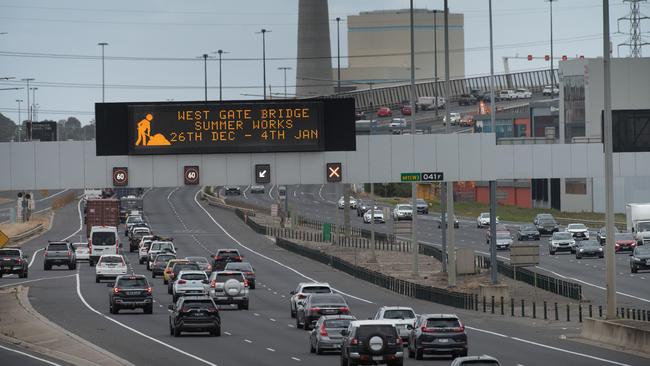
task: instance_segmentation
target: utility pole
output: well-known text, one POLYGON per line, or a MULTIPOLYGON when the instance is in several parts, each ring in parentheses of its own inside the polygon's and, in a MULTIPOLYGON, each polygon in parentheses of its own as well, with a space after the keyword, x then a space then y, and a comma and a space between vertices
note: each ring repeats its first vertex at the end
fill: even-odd
MULTIPOLYGON (((340 58, 340 29, 339 29, 341 17, 337 17, 336 19, 337 25, 337 93, 335 94, 341 93, 341 77, 340 58)), ((373 215, 373 220, 370 221, 374 221, 374 217, 373 215)))
MULTIPOLYGON (((27 116, 27 126, 31 126, 31 120, 32 122, 31 116, 30 99, 29 90, 30 92, 29 82, 35 80, 34 78, 24 78, 20 80, 27 82, 26 83, 27 85, 26 89, 27 95, 27 107, 28 111, 27 116)), ((27 128, 27 130, 25 134, 25 140, 29 140, 30 137, 28 132, 30 128, 27 128)))
POLYGON ((207 62, 208 54, 203 54, 202 56, 204 60, 204 99, 206 103, 208 99, 207 94, 207 62))
POLYGON ((263 28, 260 32, 256 32, 256 34, 262 34, 262 42, 263 74, 263 97, 265 101, 266 99, 266 59, 265 52, 266 54, 265 47, 265 34, 271 32, 271 30, 268 30, 263 28))
MULTIPOLYGON (((448 287, 456 287, 456 259, 455 246, 454 209, 453 182, 446 182, 447 188, 446 192, 447 204, 447 221, 446 225, 448 245, 448 256, 449 260, 448 267, 448 287)), ((446 132, 449 133, 451 121, 450 122, 449 105, 450 86, 449 53, 449 33, 448 14, 449 16, 448 0, 444 0, 444 29, 445 61, 445 98, 446 132)), ((445 226, 440 229, 445 230, 445 226)))
POLYGON ((18 131, 18 142, 20 142, 21 138, 21 130, 22 126, 21 115, 21 108, 20 103, 24 101, 21 99, 17 99, 16 101, 18 104, 18 121, 17 125, 18 131))
MULTIPOLYGON (((413 0, 410 0, 410 66, 411 72, 410 79, 410 95, 411 117, 411 136, 413 149, 412 158, 415 163, 415 160, 415 97, 415 52, 414 29, 414 15, 413 0)), ((419 248, 416 229, 417 221, 417 183, 411 181, 412 216, 411 241, 412 245, 411 249, 412 253, 412 273, 414 278, 419 277, 419 248)))
MULTIPOLYGON (((494 180, 489 181, 490 195, 490 239, 490 261, 491 283, 494 285, 498 284, 498 268, 496 248, 496 198, 496 181, 494 180)), ((492 5, 492 0, 489 0, 489 22, 490 44, 490 85, 491 125, 495 127, 495 108, 494 99, 495 95, 494 84, 494 66, 493 43, 493 28, 492 5)))
POLYGON ((290 67, 278 67, 278 70, 282 70, 284 73, 284 98, 287 99, 287 80, 286 76, 287 74, 287 70, 292 70, 292 68, 290 67))
POLYGON ((104 54, 105 49, 104 48, 109 44, 105 42, 101 42, 97 45, 101 46, 102 58, 102 103, 106 102, 105 101, 105 52, 104 54))
POLYGON ((36 90, 38 90, 38 88, 37 87, 33 87, 31 88, 32 92, 32 116, 33 120, 38 121, 36 113, 37 112, 36 109, 37 104, 36 101, 36 90))
MULTIPOLYGON (((434 16, 434 98, 435 102, 434 106, 435 108, 435 113, 436 119, 438 116, 438 82, 437 51, 437 10, 433 10, 434 16)), ((446 268, 446 265, 442 266, 446 268)))
POLYGON ((557 1, 559 0, 544 0, 548 2, 549 2, 550 10, 550 65, 551 79, 551 83, 552 89, 555 85, 554 71, 553 62, 553 2, 557 1))
POLYGON ((226 52, 221 49, 217 50, 219 51, 213 52, 214 54, 218 54, 219 58, 219 100, 222 101, 222 56, 223 54, 227 54, 230 52, 226 52))

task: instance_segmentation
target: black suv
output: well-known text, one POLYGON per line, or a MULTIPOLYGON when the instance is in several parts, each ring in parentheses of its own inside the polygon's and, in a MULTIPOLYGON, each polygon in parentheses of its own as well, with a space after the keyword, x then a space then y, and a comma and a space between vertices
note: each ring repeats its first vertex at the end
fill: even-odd
POLYGON ((458 101, 459 106, 462 105, 473 105, 477 104, 477 99, 475 96, 468 94, 463 94, 459 96, 458 101))
POLYGON ((357 215, 358 217, 362 217, 369 208, 370 210, 371 204, 371 202, 363 200, 361 200, 357 202, 357 208, 356 206, 357 215))
POLYGON ((227 195, 239 195, 241 194, 241 190, 240 187, 236 186, 226 186, 224 190, 226 196, 227 195))
POLYGON ((341 349, 341 365, 345 366, 350 365, 373 365, 382 363, 386 363, 390 366, 402 366, 404 361, 403 354, 403 343, 397 332, 393 323, 389 321, 378 320, 351 321, 349 328, 340 332, 344 337, 341 349))
POLYGON ((57 241, 55 242, 49 242, 47 248, 45 248, 44 257, 44 270, 51 270, 53 265, 61 266, 66 265, 70 271, 76 269, 76 257, 75 250, 69 242, 65 241, 57 241))
POLYGON ((131 309, 142 308, 145 314, 152 314, 153 310, 153 303, 152 288, 144 275, 122 275, 117 277, 114 283, 106 285, 112 289, 109 295, 109 309, 111 314, 118 314, 121 309, 131 309))
POLYGON ((232 262, 242 262, 242 257, 239 252, 235 249, 219 249, 216 255, 210 255, 213 260, 213 266, 212 264, 213 271, 220 271, 224 270, 227 263, 232 262))
POLYGON ((455 314, 422 314, 417 317, 416 323, 409 336, 408 354, 410 358, 422 359, 424 354, 451 354, 454 358, 467 356, 468 350, 467 336, 464 326, 455 314))
POLYGON ((221 325, 220 314, 217 306, 211 298, 207 296, 188 296, 179 298, 176 304, 170 305, 168 309, 172 311, 169 317, 169 324, 170 334, 176 337, 180 336, 182 331, 191 332, 208 332, 213 336, 221 336, 221 325))
POLYGON ((21 250, 16 248, 5 248, 0 250, 0 278, 4 274, 18 274, 19 278, 28 278, 28 265, 27 260, 29 257, 23 254, 21 250))

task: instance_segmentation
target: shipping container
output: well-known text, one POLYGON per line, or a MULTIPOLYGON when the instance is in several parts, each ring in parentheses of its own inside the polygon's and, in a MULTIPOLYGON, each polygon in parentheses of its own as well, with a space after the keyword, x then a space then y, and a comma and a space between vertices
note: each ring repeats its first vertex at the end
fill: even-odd
POLYGON ((86 236, 88 236, 92 226, 113 226, 118 228, 120 222, 119 211, 120 202, 116 199, 91 199, 86 201, 84 212, 85 217, 84 220, 86 227, 86 236))

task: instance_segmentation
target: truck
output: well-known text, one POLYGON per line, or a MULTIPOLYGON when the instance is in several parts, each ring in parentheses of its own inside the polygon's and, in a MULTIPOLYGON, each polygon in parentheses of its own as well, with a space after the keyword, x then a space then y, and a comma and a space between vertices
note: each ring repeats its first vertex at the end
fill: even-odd
POLYGON ((436 108, 440 108, 444 107, 445 103, 445 99, 442 97, 423 96, 418 98, 416 105, 417 109, 422 110, 431 110, 436 108))
POLYGON ((120 221, 119 213, 120 211, 120 201, 116 199, 90 199, 86 201, 84 211, 84 222, 86 226, 86 237, 89 237, 92 226, 110 226, 118 228, 120 221))
POLYGON ((628 203, 626 206, 626 212, 627 230, 633 234, 638 245, 650 244, 650 203, 628 203))

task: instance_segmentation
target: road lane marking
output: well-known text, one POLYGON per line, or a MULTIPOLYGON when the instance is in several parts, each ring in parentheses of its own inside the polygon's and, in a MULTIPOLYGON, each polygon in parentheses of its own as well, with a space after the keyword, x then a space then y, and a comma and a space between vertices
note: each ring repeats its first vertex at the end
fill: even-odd
POLYGON ((275 352, 275 349, 269 348, 267 348, 265 349, 271 352, 275 352))
POLYGON ((250 187, 250 185, 249 185, 244 189, 243 194, 244 198, 247 200, 248 198, 246 194, 246 192, 250 187))
POLYGON ((268 319, 273 322, 276 322, 276 319, 272 318, 268 319))
POLYGON ((244 339, 245 342, 251 344, 249 343, 254 343, 250 340, 246 339, 244 339))
POLYGON ((38 253, 44 250, 43 248, 36 250, 32 255, 32 257, 29 264, 28 263, 28 268, 31 268, 35 260, 38 253))
POLYGON ((271 200, 273 200, 272 193, 272 191, 275 185, 271 185, 271 188, 269 190, 268 195, 271 200))
POLYGON ((229 332, 224 331, 224 334, 231 336, 229 335, 233 335, 229 332))
POLYGON ((61 366, 61 365, 39 357, 32 355, 28 353, 24 352, 14 349, 0 345, 0 348, 5 350, 19 354, 42 362, 49 365, 57 366, 61 366))
POLYGON ((68 191, 70 189, 65 189, 63 190, 46 197, 36 200, 36 202, 41 202, 52 198, 64 193, 68 191))
POLYGON ((299 362, 302 360, 300 359, 295 357, 291 357, 292 360, 299 362))
POLYGON ((69 275, 48 277, 41 278, 16 282, 9 284, 0 285, 0 288, 15 286, 27 283, 31 283, 41 281, 48 280, 61 279, 76 276, 73 274, 69 275))
MULTIPOLYGON (((194 197, 195 202, 212 221, 216 225, 232 240, 238 245, 254 254, 255 254, 284 268, 295 273, 300 276, 313 282, 319 282, 312 278, 302 273, 297 270, 282 263, 276 260, 254 250, 244 245, 233 236, 220 224, 214 218, 199 202, 196 198, 201 191, 200 188, 196 193, 194 197)), ((343 295, 369 304, 373 304, 373 302, 368 300, 357 297, 346 293, 335 288, 331 288, 335 291, 343 295)))

